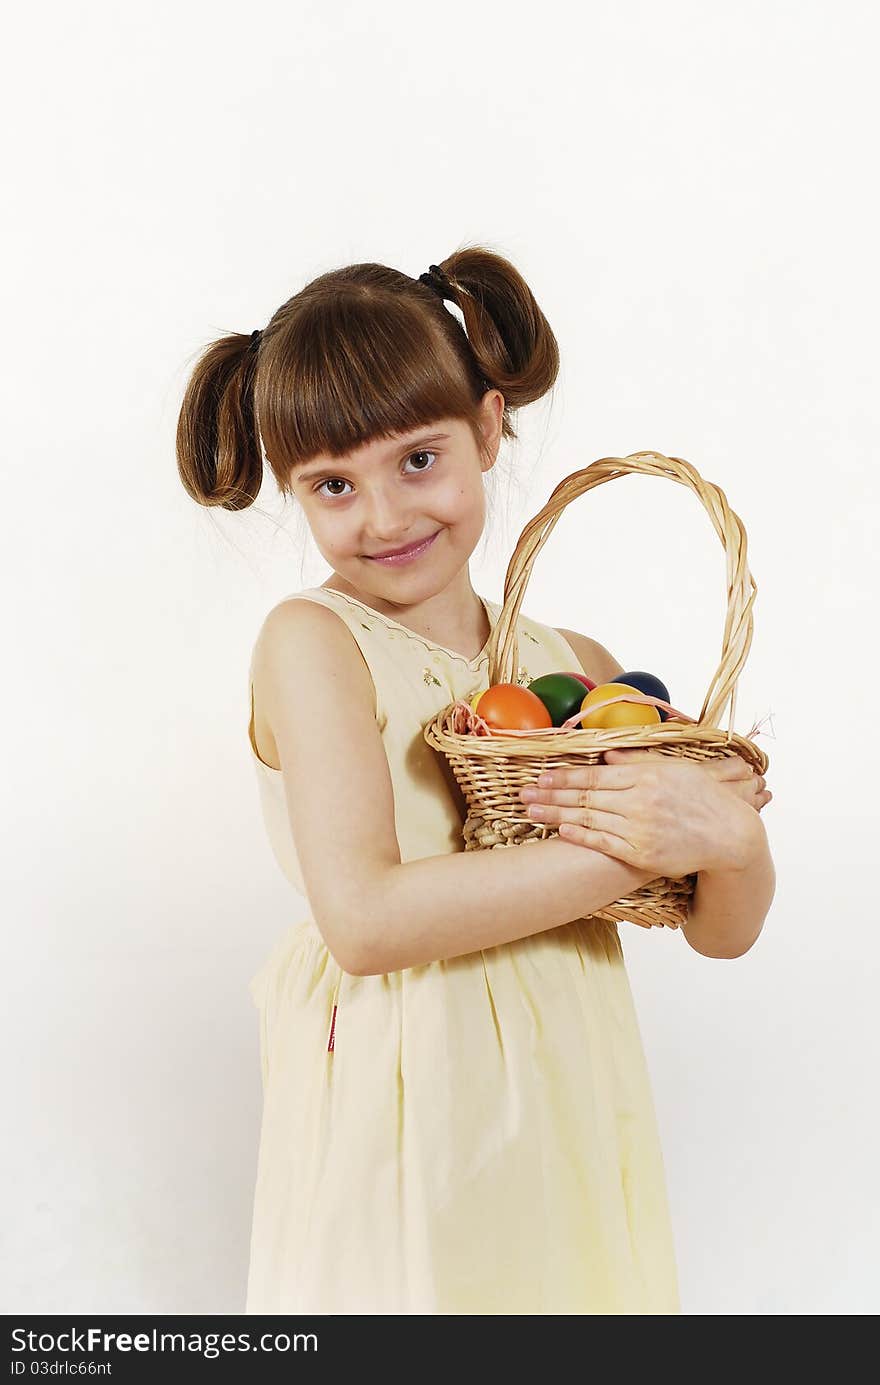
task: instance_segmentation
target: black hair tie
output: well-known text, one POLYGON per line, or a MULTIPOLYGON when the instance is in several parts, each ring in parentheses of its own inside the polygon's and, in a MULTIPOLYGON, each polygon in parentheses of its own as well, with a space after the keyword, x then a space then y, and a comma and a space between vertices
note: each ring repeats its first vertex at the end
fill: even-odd
POLYGON ((437 265, 431 264, 427 272, 419 276, 418 281, 425 284, 434 291, 441 300, 454 299, 454 293, 449 277, 443 269, 437 265))
MULTIPOLYGON (((427 271, 418 277, 418 282, 424 283, 436 293, 441 300, 450 299, 455 301, 455 293, 450 278, 440 266, 432 264, 427 271)), ((484 377, 481 383, 484 392, 494 388, 490 381, 484 377)))
POLYGON ((250 352, 257 352, 262 338, 262 329, 255 329, 251 334, 249 344, 247 350, 250 352))

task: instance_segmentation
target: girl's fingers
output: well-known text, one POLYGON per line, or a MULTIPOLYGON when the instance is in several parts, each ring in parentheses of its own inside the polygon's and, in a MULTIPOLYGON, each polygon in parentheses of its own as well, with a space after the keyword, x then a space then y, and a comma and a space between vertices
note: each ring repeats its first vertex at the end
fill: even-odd
POLYGON ((716 761, 703 762, 704 766, 712 769, 717 782, 728 784, 735 787, 735 792, 744 794, 746 801, 757 803, 766 790, 766 779, 755 771, 739 756, 735 756, 716 761))
POLYGON ((592 806, 598 791, 590 791, 590 808, 579 806, 567 806, 557 803, 550 804, 544 803, 527 805, 527 815, 531 821, 548 826, 557 826, 563 823, 573 824, 614 835, 621 835, 628 819, 617 813, 605 810, 592 806))
POLYGON ((568 808, 579 808, 582 812, 585 803, 589 803, 590 807, 609 809, 619 807, 621 803, 620 794, 627 790, 617 789, 549 788, 541 787, 529 793, 523 800, 527 806, 545 806, 550 805, 568 808))
POLYGON ((573 845, 584 847, 636 867, 643 867, 644 863, 637 850, 627 841, 614 834, 580 826, 575 824, 563 823, 557 828, 560 839, 573 845))
POLYGON ((721 779, 728 780, 748 779, 754 772, 751 766, 739 755, 735 755, 716 760, 705 761, 701 762, 704 767, 708 768, 721 779))
MULTIPOLYGON (((732 781, 749 780, 755 773, 751 766, 738 754, 698 761, 689 761, 705 769, 718 779, 727 782, 732 781)), ((660 752, 643 748, 610 749, 604 753, 607 764, 623 764, 655 757, 660 752)), ((766 784, 762 778, 759 787, 763 790, 766 784)))
MULTIPOLYGON (((611 763, 576 769, 557 769, 552 772, 552 785, 533 784, 519 790, 522 803, 555 804, 565 807, 581 807, 586 800, 595 809, 620 807, 619 793, 635 786, 639 770, 629 767, 635 759, 655 758, 655 752, 635 750, 605 751, 606 757, 612 756, 611 763), (592 787, 598 782, 605 782, 606 788, 592 787)), ((737 755, 715 760, 688 762, 710 772, 716 781, 727 785, 747 802, 755 802, 757 797, 766 791, 766 779, 757 774, 742 757, 737 755)))
POLYGON ((628 821, 614 813, 593 810, 549 809, 547 816, 541 819, 543 825, 556 829, 562 839, 581 845, 587 846, 633 864, 639 861, 638 850, 623 833, 628 821))

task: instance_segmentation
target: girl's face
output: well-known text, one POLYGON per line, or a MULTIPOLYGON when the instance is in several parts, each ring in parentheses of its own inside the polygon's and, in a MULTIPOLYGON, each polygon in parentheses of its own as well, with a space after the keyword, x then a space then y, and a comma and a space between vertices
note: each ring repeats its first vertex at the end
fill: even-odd
POLYGON ((379 439, 340 459, 316 458, 293 473, 293 488, 305 514, 318 549, 336 573, 363 591, 415 603, 447 585, 466 565, 481 536, 485 520, 485 495, 482 476, 495 463, 500 443, 504 397, 497 389, 485 393, 480 408, 480 423, 489 456, 482 458, 469 426, 460 419, 442 419, 393 440, 379 439), (426 540, 437 535, 422 554, 404 563, 380 562, 376 556, 426 540))

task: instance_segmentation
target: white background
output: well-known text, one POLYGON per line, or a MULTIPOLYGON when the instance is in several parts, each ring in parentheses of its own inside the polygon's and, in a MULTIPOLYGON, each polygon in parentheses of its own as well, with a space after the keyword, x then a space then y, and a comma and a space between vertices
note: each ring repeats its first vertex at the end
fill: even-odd
MULTIPOLYGON (((319 272, 353 261, 378 260, 415 275, 469 242, 509 256, 527 278, 559 339, 563 365, 555 395, 519 416, 520 441, 501 457, 489 531, 471 566, 475 589, 497 600, 517 534, 562 477, 599 457, 649 449, 685 458, 721 488, 744 523, 755 582, 754 639, 739 685, 735 729, 744 735, 762 718, 774 800, 763 813, 777 867, 777 893, 760 941, 738 961, 705 960, 677 934, 620 925, 661 1121, 685 1314, 867 1314, 879 1311, 877 1178, 877 528, 876 11, 869 3, 585 4, 215 4, 20 6, 7 30, 0 85, 5 135, 2 544, 7 645, 3 789, 6 1139, 3 1146, 4 1312, 242 1312, 260 1115, 257 1018, 246 983, 305 902, 287 887, 265 839, 246 734, 246 667, 258 626, 274 602, 329 572, 268 480, 258 506, 239 514, 197 508, 177 478, 173 436, 184 382, 201 347, 228 330, 250 331, 319 272)), ((537 561, 524 612, 599 638, 625 665, 659 672, 677 705, 695 716, 720 657, 726 604, 724 555, 707 514, 689 490, 657 478, 629 477, 590 493, 566 512, 537 561)))

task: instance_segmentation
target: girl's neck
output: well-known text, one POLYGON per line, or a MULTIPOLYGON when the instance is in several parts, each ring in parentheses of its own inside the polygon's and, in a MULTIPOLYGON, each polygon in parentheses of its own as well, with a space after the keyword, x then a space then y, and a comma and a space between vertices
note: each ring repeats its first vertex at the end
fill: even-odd
POLYGON ((414 605, 395 603, 359 589, 335 572, 320 586, 352 597, 380 614, 385 615, 430 641, 451 649, 463 650, 474 649, 473 658, 481 652, 491 633, 491 623, 482 601, 471 585, 469 570, 465 569, 456 580, 440 592, 414 605))

